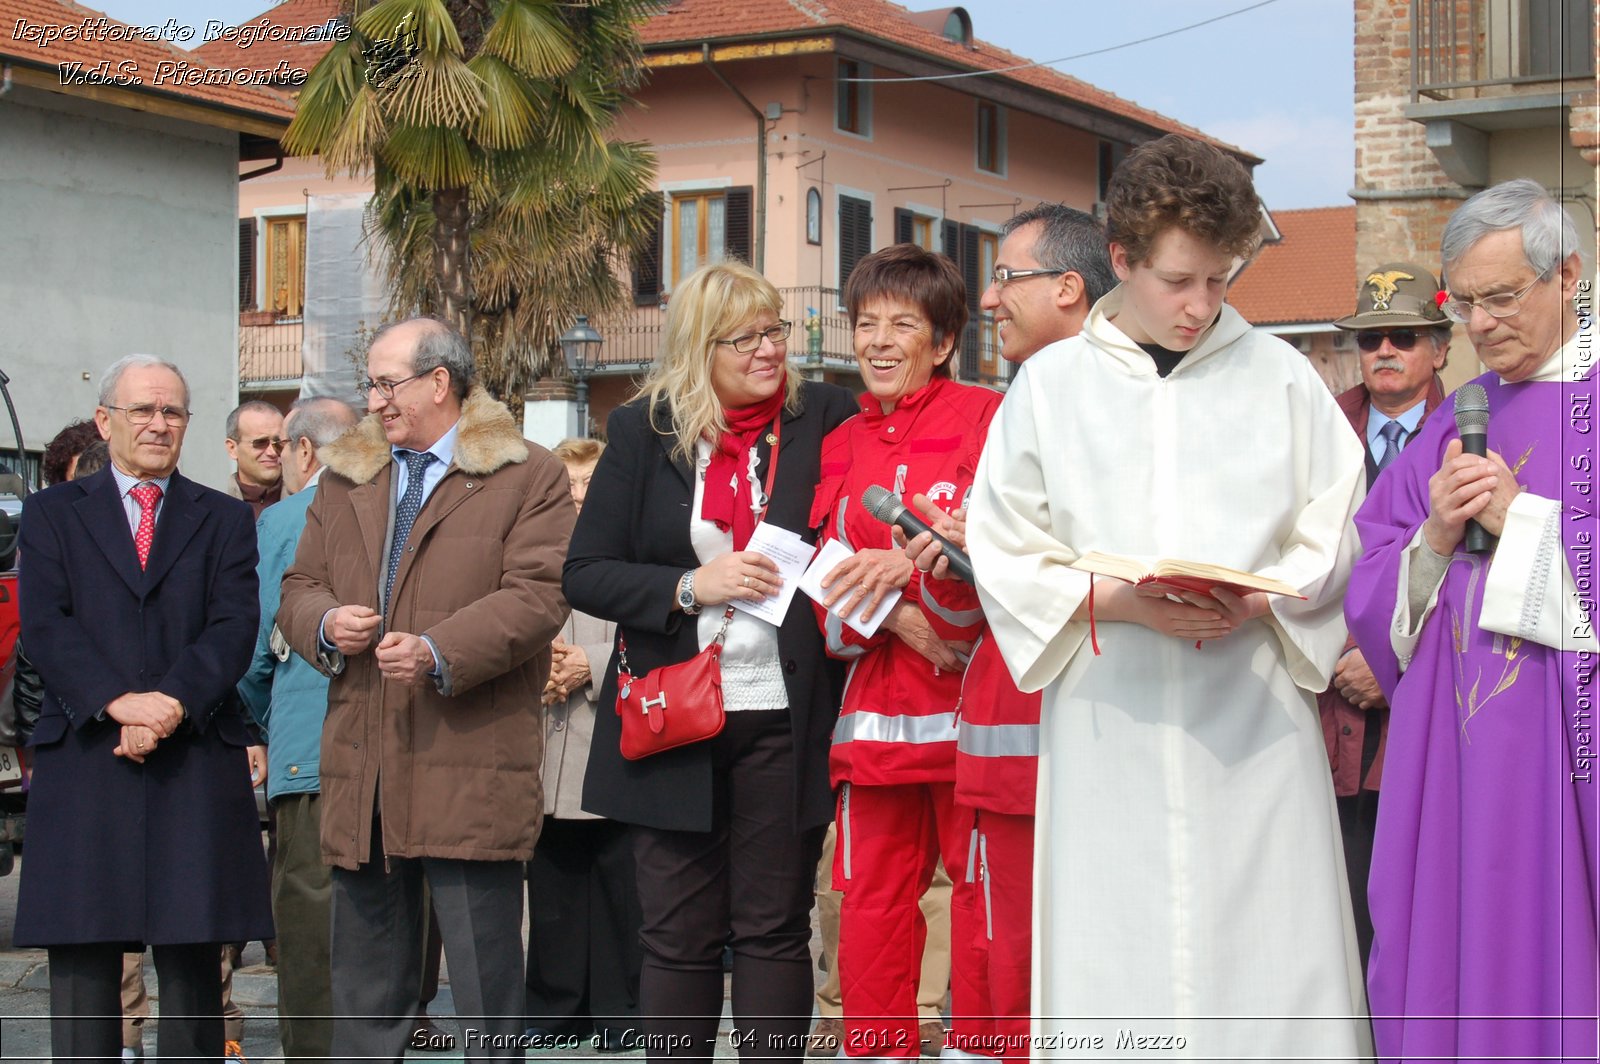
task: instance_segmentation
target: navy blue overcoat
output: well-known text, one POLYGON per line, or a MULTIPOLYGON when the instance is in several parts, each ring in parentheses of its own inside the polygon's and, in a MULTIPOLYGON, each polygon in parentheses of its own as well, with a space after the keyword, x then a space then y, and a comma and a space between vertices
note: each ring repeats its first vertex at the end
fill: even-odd
POLYGON ((64 483, 28 497, 21 524, 19 597, 25 645, 43 680, 46 695, 35 732, 28 826, 14 938, 17 944, 32 946, 101 942, 148 944, 249 941, 272 937, 267 875, 244 747, 251 741, 234 688, 249 663, 258 617, 255 534, 249 506, 173 473, 159 513, 147 568, 141 571, 115 479, 108 468, 84 480, 64 483), (140 765, 113 754, 121 728, 99 711, 125 692, 154 690, 170 695, 184 706, 188 719, 140 765))

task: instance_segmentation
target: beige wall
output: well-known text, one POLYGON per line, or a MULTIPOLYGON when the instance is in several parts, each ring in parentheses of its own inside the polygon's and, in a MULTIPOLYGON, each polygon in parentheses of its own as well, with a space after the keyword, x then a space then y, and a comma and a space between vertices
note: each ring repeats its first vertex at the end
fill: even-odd
MULTIPOLYGON (((767 211, 765 273, 778 286, 838 287, 838 196, 864 197, 873 203, 873 248, 892 243, 895 207, 995 230, 1013 213, 1013 202, 1024 209, 1042 200, 1057 200, 1088 210, 1095 200, 1098 139, 1088 133, 1015 111, 1006 112, 1006 167, 1003 176, 976 170, 974 99, 959 91, 920 84, 871 86, 871 135, 858 136, 835 129, 834 56, 819 55, 720 63, 719 69, 759 110, 778 102, 784 111, 769 127, 767 146, 767 211), (823 244, 808 245, 804 237, 806 191, 814 186, 823 193, 823 244)), ((747 108, 703 66, 657 69, 618 129, 619 137, 650 140, 659 156, 659 187, 668 191, 756 184, 756 120, 747 108)))

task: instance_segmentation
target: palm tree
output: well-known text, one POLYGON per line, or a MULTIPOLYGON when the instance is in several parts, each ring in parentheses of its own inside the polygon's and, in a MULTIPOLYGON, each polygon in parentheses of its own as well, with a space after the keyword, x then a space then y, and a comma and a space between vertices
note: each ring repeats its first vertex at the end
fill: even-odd
POLYGON ((382 0, 368 8, 354 0, 350 37, 334 46, 310 74, 283 145, 294 154, 321 154, 329 174, 371 172, 375 186, 367 227, 383 248, 395 313, 417 309, 438 314, 472 338, 487 386, 504 398, 517 396, 550 366, 557 338, 577 313, 600 314, 621 302, 620 259, 649 231, 648 198, 654 182, 654 156, 644 144, 607 138, 616 115, 644 74, 637 29, 660 0, 382 0))

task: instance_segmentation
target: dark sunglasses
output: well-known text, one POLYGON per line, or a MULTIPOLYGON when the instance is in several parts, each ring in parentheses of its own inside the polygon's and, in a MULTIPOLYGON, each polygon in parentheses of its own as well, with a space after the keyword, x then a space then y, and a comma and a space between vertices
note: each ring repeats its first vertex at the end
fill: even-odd
POLYGON ((1364 330, 1356 334, 1356 344, 1362 352, 1369 353, 1377 352, 1386 337, 1392 347, 1401 351, 1410 351, 1416 344, 1421 334, 1415 328, 1397 328, 1388 330, 1364 330))
POLYGON ((254 451, 262 452, 270 447, 275 454, 281 454, 290 441, 286 439, 267 436, 262 436, 242 441, 254 451))

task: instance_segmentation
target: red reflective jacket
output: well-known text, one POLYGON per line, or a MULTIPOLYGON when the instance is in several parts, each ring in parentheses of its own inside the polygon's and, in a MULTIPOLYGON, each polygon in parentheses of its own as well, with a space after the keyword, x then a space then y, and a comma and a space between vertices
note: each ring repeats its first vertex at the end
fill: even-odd
MULTIPOLYGON (((903 398, 887 416, 869 394, 862 397, 863 412, 834 430, 824 441, 820 481, 812 513, 812 525, 822 527, 821 543, 834 538, 854 550, 869 548, 896 549, 887 526, 869 515, 860 500, 867 487, 878 484, 908 499, 919 492, 947 510, 964 504, 971 487, 989 423, 1002 397, 997 392, 936 377, 927 385, 903 398)), ((867 640, 817 606, 830 654, 851 662, 830 757, 830 781, 872 785, 950 781, 955 775, 955 707, 960 695, 961 675, 940 669, 884 628, 867 640)), ((945 638, 972 640, 980 631, 983 618, 974 598, 953 609, 924 591, 922 573, 914 573, 904 592, 945 638)))

